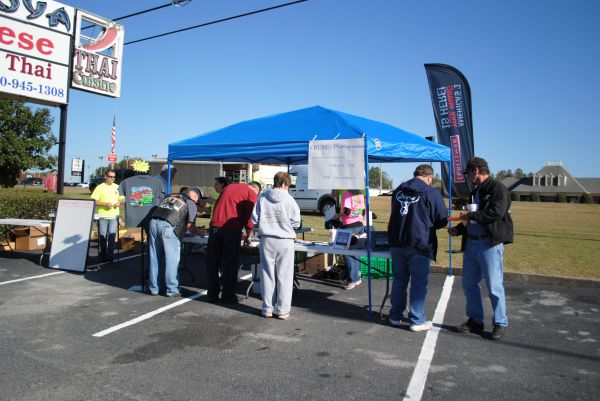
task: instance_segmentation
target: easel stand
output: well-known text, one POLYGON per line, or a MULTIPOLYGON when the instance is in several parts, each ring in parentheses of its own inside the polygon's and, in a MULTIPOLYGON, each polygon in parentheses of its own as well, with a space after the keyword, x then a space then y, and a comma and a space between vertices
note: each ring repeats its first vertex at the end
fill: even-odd
POLYGON ((141 229, 141 280, 140 285, 141 289, 141 293, 145 291, 145 256, 144 258, 145 251, 144 230, 143 226, 141 229))

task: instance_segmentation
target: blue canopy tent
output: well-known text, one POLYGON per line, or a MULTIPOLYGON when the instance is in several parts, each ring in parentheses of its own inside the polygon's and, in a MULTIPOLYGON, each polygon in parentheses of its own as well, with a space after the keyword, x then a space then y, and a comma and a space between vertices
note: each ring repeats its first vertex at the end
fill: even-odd
MULTIPOLYGON (((308 160, 308 145, 310 140, 327 140, 365 138, 365 187, 367 191, 367 216, 369 209, 369 184, 368 179, 369 163, 396 162, 450 162, 451 156, 449 148, 393 126, 380 122, 318 106, 307 108, 246 121, 169 144, 168 165, 174 160, 191 160, 286 164, 306 164, 308 160)), ((371 284, 369 275, 369 311, 371 311, 371 284)), ((370 266, 370 246, 367 245, 368 262, 370 266)), ((370 233, 366 242, 370 244, 370 233)))
POLYGON ((324 140, 360 138, 364 136, 367 142, 368 162, 447 162, 451 159, 449 147, 434 143, 423 138, 387 124, 318 106, 298 110, 246 121, 169 144, 168 160, 191 160, 249 162, 279 164, 306 164, 308 159, 308 142, 313 139, 324 140))

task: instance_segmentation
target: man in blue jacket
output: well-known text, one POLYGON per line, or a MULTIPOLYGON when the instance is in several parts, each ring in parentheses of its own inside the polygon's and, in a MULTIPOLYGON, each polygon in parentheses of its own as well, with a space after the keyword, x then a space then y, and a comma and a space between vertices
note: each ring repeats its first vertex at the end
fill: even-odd
POLYGON ((427 292, 428 279, 431 260, 435 260, 437 252, 437 242, 436 229, 444 228, 447 224, 447 208, 440 194, 431 186, 433 181, 433 168, 429 165, 424 164, 418 166, 413 173, 414 178, 402 184, 393 192, 391 204, 391 213, 388 225, 388 235, 391 248, 392 264, 394 278, 391 297, 391 308, 389 316, 389 321, 392 326, 400 326, 407 304, 407 288, 410 280, 410 302, 408 319, 410 324, 410 330, 416 332, 432 329, 431 321, 427 321, 424 305, 427 292))

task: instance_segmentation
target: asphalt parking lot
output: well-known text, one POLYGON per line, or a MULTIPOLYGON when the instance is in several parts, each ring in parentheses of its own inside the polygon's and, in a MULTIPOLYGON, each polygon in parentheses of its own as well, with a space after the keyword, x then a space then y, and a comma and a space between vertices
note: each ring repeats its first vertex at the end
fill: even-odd
MULTIPOLYGON (((442 309, 444 284, 450 282, 446 275, 431 274, 427 306, 429 317, 444 315, 429 334, 409 332, 406 328, 392 328, 379 318, 378 306, 385 291, 385 280, 372 281, 374 310, 371 321, 367 311, 368 298, 367 283, 347 292, 335 281, 300 277, 300 288, 294 296, 290 321, 260 318, 260 301, 255 295, 232 307, 204 302, 203 256, 194 255, 188 262, 196 281, 182 271, 182 286, 190 291, 187 298, 152 297, 128 289, 140 283, 139 257, 83 274, 57 271, 37 266, 33 257, 1 253, 0 262, 0 400, 63 400, 396 400, 403 399, 442 400, 596 400, 600 391, 600 295, 598 289, 558 287, 506 282, 510 326, 507 336, 499 343, 477 335, 456 333, 452 327, 464 320, 464 303, 459 276, 448 290, 447 306, 442 309)), ((244 294, 248 282, 241 279, 238 294, 244 294)), ((250 272, 242 270, 239 277, 246 277, 250 272)))

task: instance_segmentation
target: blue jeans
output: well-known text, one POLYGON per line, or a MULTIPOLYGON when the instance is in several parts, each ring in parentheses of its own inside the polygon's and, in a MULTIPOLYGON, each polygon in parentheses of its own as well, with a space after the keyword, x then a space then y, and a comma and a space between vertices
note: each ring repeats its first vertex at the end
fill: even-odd
MULTIPOLYGON (((346 256, 345 254, 344 259, 349 271, 349 282, 358 282, 361 278, 361 272, 360 270, 361 262, 354 257, 346 256)), ((359 227, 349 228, 343 228, 344 230, 348 230, 354 233, 358 234, 362 234, 364 231, 364 225, 359 227)))
POLYGON ((100 253, 104 255, 113 255, 115 246, 115 239, 117 231, 118 226, 118 222, 117 218, 109 219, 104 218, 100 217, 98 221, 99 227, 99 235, 100 253))
POLYGON ((164 269, 165 275, 165 279, 166 295, 179 293, 178 280, 178 267, 180 259, 180 250, 181 244, 179 239, 174 232, 174 227, 168 222, 163 220, 151 219, 149 226, 149 290, 153 295, 159 292, 158 278, 159 270, 164 269))
POLYGON ((493 318, 493 324, 504 326, 508 326, 508 322, 505 303, 505 294, 503 284, 503 260, 504 244, 492 246, 484 240, 468 239, 464 254, 462 283, 463 289, 466 299, 466 315, 477 323, 483 323, 484 318, 483 305, 479 284, 483 277, 487 286, 492 307, 494 313, 493 318))
POLYGON ((409 248, 390 247, 394 280, 392 285, 390 319, 399 321, 402 320, 407 303, 407 289, 410 280, 410 298, 409 317, 410 325, 417 325, 424 324, 427 320, 425 309, 425 300, 427 291, 429 272, 431 260, 427 257, 417 253, 413 250, 409 248))

